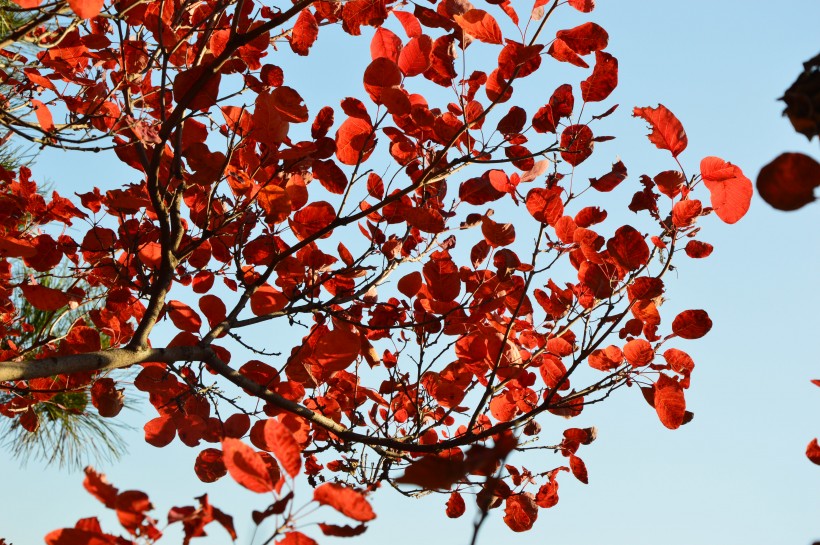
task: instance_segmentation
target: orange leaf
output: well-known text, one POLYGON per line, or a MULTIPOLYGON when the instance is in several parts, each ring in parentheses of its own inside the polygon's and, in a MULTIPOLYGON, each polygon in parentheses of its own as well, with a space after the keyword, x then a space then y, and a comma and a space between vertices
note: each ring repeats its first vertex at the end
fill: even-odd
POLYGON ((636 107, 633 111, 633 117, 640 117, 647 121, 652 129, 652 131, 648 136, 650 141, 660 149, 669 150, 675 158, 687 147, 688 139, 681 123, 665 106, 659 104, 657 108, 645 107, 636 107))
POLYGON ((720 219, 729 224, 735 223, 743 217, 749 209, 753 192, 752 183, 742 172, 738 167, 719 158, 710 156, 703 159, 700 165, 702 177, 705 185, 710 192, 712 206, 720 219))
POLYGON ((664 374, 660 374, 654 388, 654 405, 656 410, 663 425, 670 429, 676 429, 684 423, 686 408, 683 390, 681 386, 675 379, 671 378, 664 374))
POLYGON ((496 20, 489 14, 485 11, 480 9, 471 9, 460 15, 454 15, 453 19, 464 31, 480 41, 492 44, 503 44, 503 38, 501 30, 496 20))
POLYGON ((233 479, 242 486, 254 492, 261 493, 271 492, 274 488, 267 467, 261 457, 255 450, 238 439, 230 438, 222 439, 223 458, 226 469, 233 479))
POLYGON ((104 0, 69 0, 69 5, 76 15, 82 19, 89 19, 97 16, 101 11, 104 4, 104 0))
POLYGON ((374 519, 376 516, 370 504, 362 493, 352 488, 335 483, 326 483, 321 485, 314 490, 314 500, 320 504, 329 506, 346 516, 354 520, 361 522, 366 522, 374 519))
POLYGON ((636 367, 643 366, 651 363, 655 356, 654 351, 650 343, 643 339, 635 339, 628 342, 624 345, 623 352, 624 356, 629 363, 636 367))
POLYGON ((38 100, 31 100, 31 103, 34 108, 35 114, 42 130, 47 132, 51 131, 55 128, 52 116, 49 110, 45 104, 38 100))

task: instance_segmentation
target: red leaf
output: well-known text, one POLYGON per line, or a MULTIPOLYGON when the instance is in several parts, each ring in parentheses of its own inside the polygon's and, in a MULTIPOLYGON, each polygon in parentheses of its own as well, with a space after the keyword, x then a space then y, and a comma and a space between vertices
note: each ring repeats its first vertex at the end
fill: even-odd
POLYGON ((581 482, 588 485, 588 473, 585 464, 582 459, 574 454, 570 456, 570 467, 571 471, 576 478, 581 482))
POLYGON ((343 526, 321 523, 319 523, 319 527, 324 535, 339 537, 354 537, 362 534, 366 531, 367 527, 365 524, 361 524, 354 527, 347 525, 343 526))
POLYGON ((446 515, 450 518, 459 518, 465 513, 466 509, 465 501, 460 493, 454 490, 451 494, 446 504, 446 515))
POLYGON ((622 161, 618 161, 617 163, 613 164, 610 172, 599 178, 590 178, 590 185, 599 192, 607 192, 611 191, 627 178, 627 170, 622 161))
POLYGON ((336 155, 340 162, 347 165, 354 165, 366 161, 372 152, 375 146, 375 139, 373 134, 373 127, 368 121, 360 118, 350 117, 342 123, 336 134, 336 155))
POLYGON ((614 236, 607 243, 607 249, 611 255, 620 266, 629 271, 637 270, 648 262, 650 254, 649 248, 643 236, 637 230, 627 224, 617 229, 614 236))
POLYGON ((643 339, 635 339, 628 342, 624 345, 623 352, 625 358, 632 366, 637 367, 643 366, 651 363, 655 356, 654 351, 650 343, 643 339))
POLYGON ((566 62, 584 68, 588 68, 589 65, 579 56, 577 52, 568 45, 560 38, 556 38, 551 45, 547 53, 560 62, 566 62))
POLYGON ((55 311, 67 305, 71 300, 68 294, 63 291, 36 284, 22 284, 19 286, 22 291, 24 297, 35 309, 46 311, 55 311))
POLYGON ((271 225, 283 222, 288 218, 292 210, 292 201, 286 189, 272 184, 268 184, 260 189, 257 194, 257 202, 265 214, 265 222, 271 225))
POLYGON ((690 240, 685 247, 685 251, 688 256, 692 258, 704 258, 709 256, 713 250, 713 246, 710 244, 694 240, 690 240))
POLYGON ((167 303, 167 309, 168 315, 176 327, 181 330, 196 333, 200 330, 202 323, 201 319, 197 313, 189 306, 177 300, 172 300, 167 303))
POLYGON ((593 148, 593 134, 590 128, 586 125, 576 125, 567 126, 562 133, 560 143, 562 148, 561 157, 568 163, 573 166, 577 166, 585 160, 592 154, 593 148))
POLYGON ((763 200, 773 207, 779 210, 789 211, 796 210, 812 202, 816 199, 813 192, 816 187, 820 186, 820 164, 812 158, 802 153, 783 153, 761 169, 756 182, 757 190, 763 200))
POLYGON ((102 417, 113 417, 119 414, 124 405, 124 397, 123 393, 124 389, 117 389, 115 381, 107 377, 96 380, 91 389, 91 393, 92 403, 102 417))
POLYGON ((464 31, 480 41, 492 44, 503 44, 503 38, 501 30, 496 20, 489 14, 485 11, 480 9, 470 9, 464 13, 454 15, 453 19, 464 31))
POLYGON ((408 298, 414 297, 419 291, 422 285, 423 280, 421 275, 417 270, 406 275, 399 280, 397 285, 397 289, 408 298))
POLYGON ((694 362, 690 356, 685 352, 681 350, 673 348, 669 348, 663 353, 663 357, 675 372, 683 374, 688 374, 692 372, 694 368, 694 362))
POLYGON ((685 339, 696 339, 702 337, 708 333, 712 326, 712 322, 705 310, 686 310, 677 315, 673 321, 672 326, 673 333, 678 336, 685 339))
POLYGON ((653 180, 661 193, 672 199, 680 194, 681 188, 686 181, 684 175, 678 171, 668 170, 670 171, 664 171, 655 176, 653 180))
POLYGON ((304 56, 308 55, 309 50, 316 40, 318 36, 319 26, 317 21, 311 10, 306 8, 301 11, 288 39, 293 52, 299 55, 304 56))
POLYGON ((564 42, 570 48, 578 54, 583 56, 595 51, 603 50, 608 44, 608 33, 600 26, 592 22, 588 22, 571 29, 558 31, 556 37, 564 42))
POLYGON ((214 482, 228 473, 223 458, 223 452, 215 448, 207 448, 200 452, 195 460, 194 470, 198 478, 202 481, 208 483, 214 482))
POLYGON ((49 110, 45 104, 38 100, 31 100, 31 103, 34 108, 35 114, 42 130, 49 132, 55 128, 52 116, 49 110))
POLYGON ((687 199, 675 203, 672 210, 672 221, 675 226, 679 228, 683 228, 693 225, 702 212, 702 205, 700 201, 687 199))
POLYGON ((594 102, 601 101, 607 98, 617 86, 618 82, 618 63, 617 59, 608 53, 600 51, 596 51, 596 62, 592 74, 584 81, 580 83, 582 94, 582 99, 586 102, 594 102))
POLYGON ((421 35, 411 39, 402 50, 397 61, 398 65, 402 72, 406 77, 412 77, 424 73, 431 65, 431 56, 433 48, 433 41, 428 35, 421 35))
POLYGON ((753 190, 751 181, 746 177, 738 167, 719 158, 710 156, 703 159, 700 165, 702 177, 705 185, 710 192, 712 206, 719 218, 725 222, 731 224, 735 223, 745 215, 750 206, 753 190))
POLYGON ((387 58, 395 63, 399 64, 399 57, 402 50, 402 41, 395 33, 383 27, 379 27, 375 32, 370 44, 371 59, 374 60, 381 57, 387 58))
POLYGON ((149 421, 144 425, 145 439, 147 443, 159 448, 166 446, 172 442, 176 434, 176 427, 170 416, 160 416, 149 421))
POLYGON ((221 75, 209 73, 209 67, 204 65, 197 65, 187 70, 180 71, 174 79, 173 88, 173 96, 175 101, 180 102, 188 96, 187 107, 193 110, 206 110, 217 103, 221 75))
POLYGON ((422 31, 421 26, 416 16, 411 13, 393 9, 391 12, 399 21, 408 37, 413 38, 421 35, 422 31))
POLYGON ((578 10, 585 13, 591 12, 595 6, 595 0, 568 0, 568 4, 578 10))
POLYGON ((506 497, 505 504, 504 521, 510 529, 516 532, 523 532, 531 529, 537 519, 538 509, 533 494, 529 493, 520 493, 506 497))
POLYGON ((808 445, 806 451, 806 456, 815 464, 820 465, 820 444, 818 444, 818 439, 814 438, 808 445))
POLYGON ((276 545, 318 545, 316 541, 302 533, 297 531, 292 531, 287 533, 286 533, 283 539, 276 541, 276 545))
POLYGON ((69 0, 69 6, 80 19, 89 19, 97 16, 101 11, 104 4, 104 0, 69 0))
POLYGON ((282 310, 288 304, 288 299, 283 293, 266 283, 255 290, 250 299, 250 304, 252 313, 257 316, 264 316, 282 310))
POLYGON ((208 321, 210 327, 212 328, 225 320, 227 313, 226 305, 221 298, 211 294, 202 296, 199 301, 199 306, 208 321))
POLYGON ((564 212, 563 202, 561 196, 561 189, 556 187, 552 189, 534 188, 527 193, 526 200, 526 208, 537 221, 554 226, 557 221, 561 218, 564 212))
MULTIPOLYGON (((332 205, 324 201, 318 201, 308 205, 297 212, 289 221, 292 230, 300 241, 313 236, 331 224, 336 218, 335 210, 332 205)), ((321 238, 325 238, 330 236, 330 232, 324 234, 321 238)))
POLYGON ((488 243, 495 247, 502 247, 513 243, 515 239, 515 231, 514 226, 510 223, 503 224, 495 222, 487 217, 483 217, 481 229, 484 236, 488 243))
POLYGON ((597 349, 590 353, 588 360, 589 366, 597 370, 606 371, 614 370, 619 367, 623 361, 624 357, 623 353, 618 347, 611 345, 603 349, 597 349))
POLYGON ((96 532, 74 528, 66 528, 53 531, 46 535, 44 539, 47 545, 113 545, 118 542, 107 535, 96 532))
POLYGON ((681 386, 675 379, 671 378, 664 374, 660 374, 657 381, 654 386, 654 398, 653 400, 655 408, 663 425, 670 429, 676 429, 684 423, 686 408, 683 390, 681 386))
POLYGON ((92 495, 104 504, 108 508, 113 509, 115 506, 118 489, 109 483, 104 475, 95 471, 92 467, 88 466, 84 470, 86 476, 83 482, 84 488, 92 495))
POLYGON ((223 460, 227 471, 236 482, 253 492, 262 493, 274 491, 274 484, 271 480, 267 467, 259 454, 251 447, 247 445, 240 440, 232 438, 226 438, 222 440, 223 460))
POLYGON ((314 490, 314 500, 321 505, 327 505, 348 517, 359 522, 366 522, 374 519, 376 516, 364 495, 360 492, 352 488, 335 483, 326 483, 321 485, 314 490))
POLYGON ((687 147, 688 139, 680 121, 663 105, 659 104, 657 108, 645 107, 637 107, 633 109, 633 117, 640 117, 647 121, 652 129, 652 131, 648 136, 650 141, 660 149, 664 149, 670 151, 675 158, 687 147))
POLYGON ((298 444, 289 429, 277 420, 273 419, 267 419, 264 425, 264 441, 268 450, 274 454, 282 466, 291 478, 295 478, 300 472, 302 463, 301 455, 301 451, 298 444))

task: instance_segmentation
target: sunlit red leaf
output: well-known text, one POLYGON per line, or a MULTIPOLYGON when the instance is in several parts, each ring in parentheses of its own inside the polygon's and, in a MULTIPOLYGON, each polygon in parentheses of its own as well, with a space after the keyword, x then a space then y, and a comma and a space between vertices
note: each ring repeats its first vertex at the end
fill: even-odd
POLYGON ((84 488, 92 495, 104 504, 108 508, 113 509, 115 506, 118 489, 109 483, 104 475, 95 471, 92 467, 89 466, 84 469, 85 477, 83 484, 84 488))
POLYGON ((705 310, 686 310, 677 315, 673 321, 672 326, 673 333, 678 336, 685 339, 696 339, 702 337, 708 333, 712 326, 712 322, 705 310))
POLYGON ((60 290, 37 284, 20 284, 20 288, 26 300, 36 309, 46 311, 55 311, 67 305, 71 300, 68 294, 60 290))
POLYGON ((607 98, 617 86, 618 82, 618 63, 617 59, 608 53, 600 51, 596 51, 596 62, 592 74, 585 80, 580 83, 580 87, 582 92, 582 99, 586 102, 596 102, 601 101, 607 98))
POLYGON ((159 448, 166 446, 171 443, 176 435, 176 426, 170 416, 160 416, 149 421, 144 425, 145 439, 147 443, 159 448))
POLYGON ((560 38, 556 38, 551 45, 547 53, 560 62, 566 62, 582 68, 588 68, 589 65, 582 59, 580 55, 560 38))
POLYGON ((588 473, 585 464, 582 459, 574 455, 570 455, 570 467, 571 471, 576 478, 584 484, 588 484, 588 473))
POLYGON ((493 221, 485 216, 482 220, 481 231, 488 243, 495 247, 502 247, 511 244, 515 241, 515 231, 514 226, 510 223, 501 224, 493 221))
POLYGON ((607 192, 611 191, 627 178, 627 169, 621 160, 612 165, 611 171, 598 178, 590 178, 590 185, 599 192, 607 192))
POLYGON ((286 532, 283 539, 275 541, 276 545, 318 545, 316 541, 301 532, 296 531, 286 532))
POLYGON ((53 531, 47 534, 44 539, 47 545, 114 545, 118 542, 106 534, 74 528, 67 528, 53 531))
POLYGON ((223 462, 228 472, 235 481, 244 487, 254 492, 264 493, 273 491, 274 487, 265 463, 255 450, 240 440, 232 438, 226 438, 222 440, 223 462))
POLYGON ((571 29, 557 31, 556 37, 562 40, 574 51, 580 55, 586 55, 594 51, 598 51, 606 48, 608 41, 608 34, 604 28, 592 22, 588 22, 571 29))
POLYGON ((350 117, 342 123, 336 134, 336 155, 340 162, 347 165, 354 165, 366 161, 372 152, 375 146, 375 138, 373 134, 373 127, 368 121, 360 118, 350 117))
POLYGON ((620 266, 629 271, 637 270, 648 262, 650 254, 649 248, 643 236, 637 230, 627 224, 617 229, 613 237, 607 241, 607 249, 620 266))
POLYGON ((42 102, 38 100, 31 100, 31 103, 34 109, 39 125, 43 131, 52 131, 55 127, 51 113, 46 105, 42 102))
POLYGON ((643 339, 635 339, 628 342, 624 345, 623 352, 624 356, 629 363, 635 367, 639 367, 651 363, 655 356, 654 351, 650 343, 643 339))
POLYGON ((262 316, 282 310, 288 303, 287 297, 280 291, 274 288, 268 284, 264 284, 255 290, 251 296, 250 301, 250 305, 252 313, 257 316, 262 316))
POLYGON ((200 330, 202 323, 201 319, 197 313, 190 307, 181 301, 171 300, 166 305, 168 315, 176 327, 181 330, 196 333, 200 330))
POLYGON ((694 362, 690 356, 685 352, 681 350, 673 348, 669 348, 663 353, 663 357, 675 372, 686 374, 690 373, 694 368, 694 362))
POLYGON ((304 56, 308 55, 309 50, 316 40, 318 36, 319 26, 317 21, 311 10, 306 8, 302 10, 294 25, 289 37, 289 41, 293 52, 299 55, 304 56))
POLYGON ((371 507, 364 494, 350 487, 335 483, 325 483, 314 489, 313 499, 320 504, 329 506, 346 516, 354 520, 361 522, 366 522, 374 519, 376 516, 371 507))
POLYGON ((223 451, 213 448, 207 448, 200 452, 197 456, 194 467, 194 471, 200 480, 207 483, 214 482, 228 473, 223 458, 223 451))
POLYGON ((501 30, 496 20, 489 14, 485 11, 480 9, 470 9, 464 13, 455 15, 453 18, 456 22, 464 31, 480 41, 492 44, 503 44, 503 38, 501 30))
POLYGON ((702 177, 705 185, 710 192, 712 206, 720 219, 729 224, 735 223, 745 215, 750 206, 753 191, 751 182, 738 167, 719 158, 710 156, 703 159, 700 165, 702 177))
POLYGON ((96 17, 101 11, 104 4, 104 0, 69 0, 69 6, 80 19, 88 19, 96 17))
POLYGON ((568 163, 573 166, 577 166, 584 161, 592 154, 593 148, 593 134, 590 128, 586 125, 570 125, 564 129, 561 135, 560 143, 562 148, 561 157, 568 163))
MULTIPOLYGON (((310 204, 295 213, 289 221, 291 228, 296 236, 301 240, 313 236, 330 225, 336 218, 335 210, 331 204, 325 201, 318 201, 310 204)), ((325 238, 331 234, 327 233, 321 238, 325 238)))
POLYGON ((399 64, 399 57, 402 50, 402 40, 394 33, 385 27, 379 27, 375 32, 371 41, 370 46, 371 59, 374 60, 381 57, 387 58, 395 63, 399 64))
POLYGON ((679 383, 674 379, 662 374, 660 374, 654 388, 654 397, 653 401, 656 410, 663 425, 670 429, 676 429, 684 423, 686 408, 683 389, 679 383))
POLYGON ((214 74, 209 72, 209 67, 204 65, 197 65, 187 70, 179 72, 174 80, 173 89, 174 99, 178 102, 186 101, 186 106, 193 110, 206 110, 217 103, 221 76, 218 72, 214 74))
POLYGON ((450 518, 459 518, 465 513, 466 509, 465 501, 460 493, 456 491, 451 493, 446 504, 446 515, 450 518))
POLYGON ((421 273, 414 271, 404 276, 398 281, 397 288, 401 293, 410 298, 415 296, 421 288, 423 281, 421 273))
POLYGON ((761 169, 756 182, 757 190, 763 200, 778 210, 790 211, 798 209, 816 200, 814 189, 820 186, 820 164, 812 158, 802 153, 783 153, 761 169))
POLYGON ((648 136, 650 141, 660 149, 669 150, 675 158, 687 147, 688 139, 681 123, 665 106, 659 104, 657 108, 647 107, 636 107, 633 111, 633 116, 642 118, 648 122, 652 130, 648 136))
POLYGON ((91 393, 92 403, 102 417, 113 417, 118 415, 124 406, 124 397, 123 393, 124 389, 117 389, 115 381, 107 377, 97 379, 91 389, 91 393))
POLYGON ((268 450, 274 454, 282 466, 291 478, 295 477, 299 474, 302 464, 301 451, 291 431, 279 421, 271 418, 265 421, 264 428, 264 440, 268 450))
POLYGON ((685 251, 688 256, 692 258, 704 258, 709 256, 713 250, 713 246, 710 244, 695 240, 690 240, 685 247, 685 251))
POLYGON ((568 4, 573 7, 579 11, 586 13, 590 12, 594 9, 595 5, 595 0, 568 0, 568 4))
POLYGON ((536 505, 535 498, 531 493, 522 492, 508 496, 505 501, 504 521, 510 529, 516 532, 523 532, 531 529, 537 518, 538 512, 538 506, 536 505))

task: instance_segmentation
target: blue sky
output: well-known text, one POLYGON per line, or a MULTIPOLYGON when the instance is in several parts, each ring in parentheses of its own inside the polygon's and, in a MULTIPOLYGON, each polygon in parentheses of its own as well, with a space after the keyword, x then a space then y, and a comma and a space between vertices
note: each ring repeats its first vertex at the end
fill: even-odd
MULTIPOLYGON (((820 299, 816 285, 820 263, 820 218, 816 205, 790 214, 774 211, 755 197, 749 214, 733 227, 706 217, 703 239, 716 246, 708 260, 679 262, 678 278, 670 277, 667 317, 684 308, 707 308, 715 324, 709 336, 685 345, 697 364, 687 395, 688 407, 696 413, 694 421, 674 432, 664 428, 636 390, 621 391, 606 403, 588 408, 571 426, 598 426, 598 440, 581 452, 590 472, 589 486, 563 477, 558 507, 541 513, 533 531, 515 535, 502 524, 500 510, 492 512, 479 543, 597 545, 783 544, 807 545, 820 536, 820 470, 802 455, 809 440, 819 435, 820 390, 808 381, 820 377, 816 345, 820 299)), ((759 168, 783 151, 802 151, 817 157, 819 147, 794 132, 781 114, 783 104, 776 101, 801 70, 801 62, 817 54, 820 3, 813 1, 732 1, 600 0, 590 19, 604 26, 611 36, 608 50, 619 59, 620 86, 605 103, 622 105, 604 126, 619 138, 597 148, 594 158, 605 166, 620 157, 630 170, 629 188, 611 198, 629 198, 640 173, 653 174, 675 166, 668 155, 647 142, 645 122, 630 117, 631 107, 664 104, 680 118, 689 136, 689 146, 679 159, 693 173, 703 156, 716 155, 739 165, 753 181, 759 168)), ((0 513, 0 535, 16 545, 35 543, 50 529, 72 525, 80 517, 100 515, 109 532, 117 528, 100 504, 81 489, 82 474, 30 463, 20 470, 15 460, 6 459, 3 480, 6 499, 0 513)), ((247 512, 265 507, 265 501, 226 479, 206 488, 191 472, 195 450, 171 447, 159 451, 143 443, 137 430, 131 452, 120 464, 99 467, 120 489, 139 488, 149 493, 162 519, 170 506, 193 503, 192 497, 208 492, 213 503, 236 517, 241 543, 250 544, 252 529, 247 512)), ((444 517, 444 497, 432 496, 412 501, 384 489, 373 498, 378 517, 358 544, 416 545, 421 540, 468 544, 472 523, 471 512, 456 521, 444 517)), ((48 152, 35 164, 35 177, 51 180, 63 194, 86 191, 89 183, 109 187, 134 175, 110 158, 93 156, 94 168, 88 169, 88 158, 48 152)), ((313 114, 322 103, 337 103, 346 93, 362 95, 360 82, 350 76, 350 65, 325 57, 309 70, 290 78, 322 76, 306 98, 313 114)), ((553 29, 568 28, 585 20, 567 7, 553 29)), ((560 66, 548 78, 547 97, 568 72, 560 66)), ((226 543, 228 537, 215 526, 206 544, 226 543)), ((364 39, 359 50, 341 53, 368 62, 364 39)), ((514 3, 522 15, 530 3, 514 3)), ((522 463, 537 468, 538 459, 522 463)), ((180 541, 169 534, 167 544, 180 541)), ((307 495, 308 484, 297 485, 307 495)))

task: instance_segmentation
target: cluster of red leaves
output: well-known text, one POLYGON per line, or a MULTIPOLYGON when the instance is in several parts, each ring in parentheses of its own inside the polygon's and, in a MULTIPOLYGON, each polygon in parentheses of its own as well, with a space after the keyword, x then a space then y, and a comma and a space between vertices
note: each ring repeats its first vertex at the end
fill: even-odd
MULTIPOLYGON (((590 22, 556 32, 547 46, 536 41, 560 2, 536 1, 525 25, 509 0, 491 3, 498 17, 467 2, 444 1, 407 10, 385 1, 298 2, 284 12, 247 0, 231 7, 209 0, 193 6, 176 2, 115 2, 100 18, 101 1, 77 0, 68 4, 83 22, 42 38, 48 47, 9 80, 20 94, 36 95, 26 126, 42 145, 65 145, 52 113, 64 110, 113 142, 118 159, 135 170, 138 182, 104 192, 97 189, 78 195, 85 213, 55 193, 49 202, 39 196, 27 170, 2 174, 4 209, 22 211, 0 215, 0 273, 5 360, 24 358, 30 347, 15 345, 28 325, 11 301, 14 290, 39 311, 57 312, 67 306, 94 303, 86 318, 75 322, 62 342, 42 337, 38 358, 101 352, 103 334, 111 353, 142 367, 133 383, 157 412, 144 426, 146 442, 161 448, 177 439, 189 448, 211 443, 197 455, 193 471, 205 483, 228 476, 249 491, 270 496, 270 507, 253 515, 254 522, 280 516, 281 545, 310 544, 314 540, 294 528, 293 494, 282 487, 304 473, 315 487, 313 500, 359 523, 356 527, 319 524, 324 535, 357 536, 375 516, 365 496, 382 480, 449 493, 448 517, 465 513, 464 493, 475 491, 480 510, 504 506, 504 521, 514 532, 531 529, 539 510, 558 503, 558 474, 566 470, 586 484, 589 473, 577 450, 595 439, 593 429, 568 428, 556 448, 568 464, 535 473, 506 461, 518 449, 518 434, 537 436, 545 413, 570 419, 620 385, 638 385, 664 426, 675 429, 692 419, 684 398, 695 365, 689 354, 666 343, 701 338, 713 325, 705 310, 684 310, 662 325, 663 278, 676 254, 705 259, 713 247, 697 239, 700 218, 713 212, 726 223, 736 223, 750 207, 751 183, 735 165, 712 156, 701 160, 699 176, 687 180, 682 169, 641 176, 628 207, 645 222, 610 226, 600 200, 574 210, 580 189, 567 181, 609 136, 595 136, 593 125, 616 111, 614 106, 582 123, 581 113, 608 98, 618 84, 618 67, 605 28, 590 22), (263 61, 284 35, 294 56, 310 56, 323 28, 336 23, 353 37, 374 26, 360 94, 312 112, 298 90, 285 84, 285 69, 263 61), (500 106, 517 97, 513 84, 537 75, 545 58, 586 69, 595 64, 577 88, 563 82, 536 111, 500 106), (95 302, 77 288, 63 291, 12 279, 11 258, 45 274, 62 261, 71 262, 73 278, 101 290, 95 302), (281 318, 307 327, 279 353, 288 335, 276 332, 273 353, 250 346, 235 333, 244 327, 281 318), (229 415, 214 409, 226 382, 262 402, 229 415), (38 229, 80 218, 90 223, 82 236, 53 238, 38 229), (377 450, 380 471, 357 473, 351 453, 366 444, 377 450), (165 347, 150 351, 150 332, 163 317, 179 332, 165 347), (485 70, 462 74, 457 52, 489 60, 485 70), (455 92, 452 101, 437 104, 420 93, 431 84, 455 92), (507 223, 486 206, 492 203, 526 210, 507 223), (571 265, 569 279, 557 280, 546 275, 559 259, 571 265), (231 367, 231 358, 250 348, 255 358, 231 367), (710 207, 696 197, 701 181, 710 194, 710 207), (537 232, 531 258, 520 248, 537 232), (577 369, 588 367, 596 378, 587 384, 577 369), (357 474, 357 487, 341 483, 357 474)), ((117 416, 123 395, 113 378, 94 379, 99 361, 91 356, 82 372, 13 382, 20 395, 0 406, 0 413, 34 430, 32 406, 59 391, 91 387, 92 401, 102 416, 117 416)), ((90 471, 86 487, 117 514, 130 535, 152 541, 160 537, 144 493, 119 492, 90 471)), ((688 142, 681 122, 661 105, 633 110, 651 126, 650 141, 678 161, 688 142)), ((168 522, 182 522, 189 540, 215 519, 233 534, 230 519, 201 498, 199 507, 172 508, 168 522)), ((83 519, 76 528, 49 534, 50 544, 114 543, 94 519, 83 519)), ((627 166, 618 160, 610 171, 589 179, 590 195, 614 191, 628 179, 627 166)), ((567 4, 582 13, 593 11, 593 0, 570 0, 567 4)))
MULTIPOLYGON (((86 467, 85 472, 86 476, 82 486, 108 509, 114 510, 120 524, 130 537, 123 537, 103 532, 97 517, 80 519, 73 528, 66 528, 50 532, 45 538, 47 545, 133 545, 137 543, 154 543, 162 537, 162 533, 157 526, 158 522, 146 514, 154 508, 145 492, 134 490, 120 491, 106 480, 105 476, 96 472, 92 467, 86 467)), ((199 506, 174 507, 170 510, 167 518, 168 524, 182 523, 184 535, 183 545, 187 545, 192 538, 206 535, 204 529, 210 523, 216 521, 226 529, 232 539, 237 539, 232 518, 210 504, 207 495, 197 498, 199 506)))

